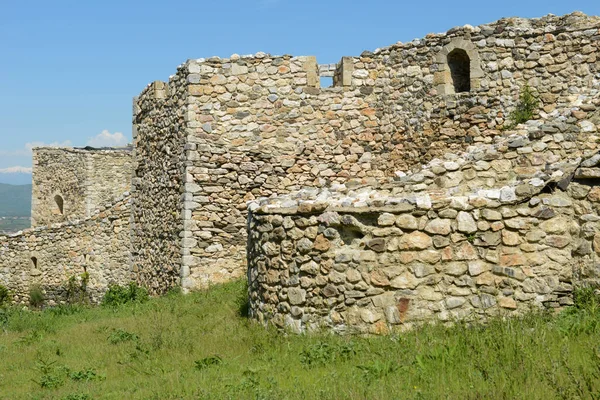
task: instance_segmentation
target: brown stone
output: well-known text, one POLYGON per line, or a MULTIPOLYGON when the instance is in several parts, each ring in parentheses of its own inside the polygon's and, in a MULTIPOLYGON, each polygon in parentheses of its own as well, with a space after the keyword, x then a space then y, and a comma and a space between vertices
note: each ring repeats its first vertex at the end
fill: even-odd
POLYGON ((600 200, 600 186, 594 186, 589 192, 587 197, 588 197, 589 200, 593 202, 599 202, 600 200))
POLYGON ((455 249, 454 259, 459 260, 473 260, 479 258, 476 249, 468 242, 464 242, 455 249))
POLYGON ((367 242, 367 246, 372 250, 377 252, 381 252, 385 251, 386 247, 386 242, 384 238, 376 238, 367 242))
POLYGON ((550 246, 558 248, 563 248, 567 246, 571 241, 571 239, 569 236, 553 235, 549 235, 551 236, 548 236, 544 239, 544 243, 550 246))
POLYGON ((525 265, 527 261, 525 256, 522 254, 516 253, 518 254, 504 254, 500 256, 500 265, 503 266, 516 266, 525 265))
POLYGON ((518 233, 506 230, 502 230, 502 242, 504 245, 511 246, 517 246, 520 242, 520 237, 518 233))
POLYGON ((372 272, 371 272, 370 276, 371 280, 371 283, 376 286, 389 286, 390 282, 386 275, 380 270, 376 270, 372 272))
POLYGON ((322 294, 326 297, 334 297, 338 295, 338 291, 336 287, 333 285, 329 284, 322 289, 322 294))
POLYGON ((420 231, 416 231, 409 234, 407 234, 401 237, 399 245, 400 250, 423 250, 429 248, 432 244, 432 239, 428 235, 420 231))
POLYGON ((508 297, 503 297, 498 300, 498 305, 503 308, 510 309, 517 309, 517 305, 516 301, 512 298, 508 297))
POLYGON ((325 238, 323 234, 319 234, 316 238, 314 242, 314 249, 318 251, 325 252, 330 249, 331 245, 330 241, 326 238, 325 238))
POLYGON ((433 220, 429 221, 425 227, 425 231, 431 234, 444 235, 448 235, 451 231, 450 220, 437 218, 433 220))

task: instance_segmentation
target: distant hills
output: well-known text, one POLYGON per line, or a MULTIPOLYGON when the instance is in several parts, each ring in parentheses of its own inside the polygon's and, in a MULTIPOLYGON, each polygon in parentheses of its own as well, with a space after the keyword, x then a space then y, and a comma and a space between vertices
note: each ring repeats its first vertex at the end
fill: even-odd
POLYGON ((0 232, 15 232, 30 227, 31 203, 31 197, 32 185, 12 185, 0 183, 0 232))
POLYGON ((32 180, 32 175, 29 173, 13 172, 15 173, 0 173, 0 183, 15 185, 21 185, 30 184, 32 180))

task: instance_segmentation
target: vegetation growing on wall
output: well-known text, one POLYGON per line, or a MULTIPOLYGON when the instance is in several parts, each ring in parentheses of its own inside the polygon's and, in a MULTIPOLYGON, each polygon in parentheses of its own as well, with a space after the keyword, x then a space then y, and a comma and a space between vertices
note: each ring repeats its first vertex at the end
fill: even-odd
POLYGON ((507 126, 505 124, 506 129, 512 129, 517 126, 517 125, 533 119, 536 111, 539 105, 539 100, 537 96, 529 85, 525 83, 520 92, 519 101, 518 101, 515 109, 509 115, 508 120, 510 121, 507 126))

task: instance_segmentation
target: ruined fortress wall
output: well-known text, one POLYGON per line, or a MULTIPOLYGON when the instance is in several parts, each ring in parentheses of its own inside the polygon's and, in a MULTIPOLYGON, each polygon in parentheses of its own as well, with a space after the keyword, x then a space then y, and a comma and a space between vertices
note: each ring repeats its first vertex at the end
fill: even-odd
POLYGON ((153 294, 160 293, 180 284, 182 257, 181 242, 187 239, 184 236, 183 191, 186 161, 183 157, 184 153, 187 110, 185 87, 178 74, 168 83, 156 82, 149 86, 134 102, 134 174, 132 184, 132 247, 133 269, 136 281, 148 288, 153 294))
POLYGON ((449 321, 501 314, 521 313, 533 308, 555 308, 571 304, 573 286, 600 283, 600 239, 599 138, 597 133, 580 132, 576 125, 562 133, 542 133, 540 126, 554 126, 549 121, 544 125, 529 125, 528 129, 497 138, 492 146, 472 146, 468 153, 451 155, 442 160, 434 160, 419 172, 396 183, 384 185, 377 190, 371 188, 355 189, 340 186, 337 191, 313 190, 278 198, 264 199, 250 204, 248 251, 248 269, 251 315, 262 321, 299 332, 325 327, 341 332, 383 333, 431 320, 449 321))
POLYGON ((85 200, 86 200, 86 216, 89 216, 100 207, 113 203, 125 193, 129 192, 131 188, 132 170, 132 150, 107 149, 90 151, 86 154, 87 180, 85 200))
POLYGON ((32 225, 34 227, 86 218, 91 216, 92 212, 98 208, 112 203, 130 189, 131 177, 131 152, 126 149, 105 149, 49 148, 35 148, 33 152, 32 225), (62 201, 62 211, 57 201, 57 195, 62 201))
POLYGON ((38 284, 44 292, 46 305, 54 305, 66 302, 70 278, 75 277, 79 286, 81 275, 85 272, 89 273, 86 295, 93 304, 99 302, 110 284, 124 285, 131 281, 131 273, 129 255, 130 231, 129 233, 130 202, 129 198, 121 198, 112 206, 106 209, 101 209, 87 219, 73 223, 67 222, 49 227, 33 228, 13 236, 0 236, 0 284, 6 286, 14 295, 14 302, 28 304, 30 288, 38 284))
MULTIPOLYGON (((245 266, 245 202, 251 198, 291 192, 302 187, 323 187, 357 178, 367 182, 384 181, 447 152, 460 152, 473 143, 488 143, 499 133, 525 82, 539 89, 544 113, 551 113, 559 106, 589 104, 589 97, 598 90, 598 19, 574 15, 566 17, 546 17, 537 23, 513 18, 483 27, 454 29, 443 35, 429 35, 424 39, 365 53, 360 57, 345 57, 338 66, 334 78, 336 87, 320 89, 318 61, 311 57, 272 56, 260 53, 253 56, 191 60, 179 72, 188 84, 189 102, 187 178, 191 180, 185 191, 193 200, 190 228, 196 241, 186 243, 191 256, 185 263, 191 274, 185 285, 192 287, 225 280, 243 273, 245 266), (470 92, 454 94, 447 56, 455 48, 463 48, 470 58, 470 92)), ((567 117, 576 121, 580 114, 567 117)))
POLYGON ((35 227, 77 219, 85 218, 86 214, 85 199, 85 185, 87 170, 83 153, 63 149, 45 148, 35 148, 33 152, 32 197, 32 214, 31 219, 32 227, 35 227), (62 213, 55 200, 55 196, 61 196, 64 201, 62 213))

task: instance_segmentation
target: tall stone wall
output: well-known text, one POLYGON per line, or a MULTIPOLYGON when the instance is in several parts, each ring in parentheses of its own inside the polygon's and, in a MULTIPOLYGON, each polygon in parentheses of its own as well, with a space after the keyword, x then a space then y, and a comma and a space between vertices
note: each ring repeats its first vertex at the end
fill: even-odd
POLYGON ((133 269, 136 280, 148 288, 154 294, 161 293, 180 283, 182 261, 187 254, 182 254, 181 243, 186 241, 184 219, 190 215, 184 215, 184 188, 186 161, 184 157, 184 149, 186 140, 187 102, 187 94, 182 75, 175 75, 169 83, 155 82, 146 89, 134 102, 134 169, 132 185, 132 249, 133 269))
POLYGON ((334 74, 335 88, 319 88, 319 73, 331 74, 319 67, 314 57, 273 56, 261 53, 251 56, 189 60, 178 73, 187 84, 189 105, 186 195, 192 200, 190 228, 194 239, 185 244, 191 257, 185 260, 186 287, 204 286, 210 282, 219 282, 241 274, 245 268, 245 202, 257 197, 288 193, 304 187, 326 187, 357 178, 367 182, 386 181, 449 151, 460 152, 472 143, 489 143, 500 134, 523 86, 528 83, 540 94, 542 114, 554 116, 566 107, 573 108, 574 113, 565 118, 575 124, 580 119, 582 129, 589 129, 599 119, 591 100, 600 86, 598 59, 599 18, 574 14, 564 17, 548 17, 538 20, 506 19, 490 25, 453 29, 445 34, 429 35, 424 39, 363 53, 360 57, 343 57, 334 74), (465 93, 454 93, 447 57, 454 49, 464 49, 470 58, 469 70, 471 91, 465 93))
POLYGON ((79 279, 86 271, 89 276, 85 297, 93 303, 99 302, 110 284, 125 285, 131 281, 130 255, 130 231, 129 227, 130 211, 130 198, 121 198, 109 208, 97 210, 91 217, 81 221, 56 224, 49 227, 32 228, 12 236, 0 236, 0 285, 4 285, 13 293, 15 303, 28 304, 30 289, 34 286, 38 286, 44 291, 45 305, 56 305, 68 301, 69 281, 72 277, 79 279))
MULTIPOLYGON (((598 51, 600 19, 576 13, 561 17, 550 16, 532 20, 512 18, 477 27, 466 26, 406 43, 399 43, 354 57, 345 57, 336 65, 319 65, 314 57, 273 56, 268 54, 189 60, 165 83, 152 84, 135 102, 134 128, 140 136, 136 141, 137 160, 134 202, 134 250, 142 281, 157 284, 157 292, 176 282, 178 273, 185 290, 227 280, 245 273, 246 201, 259 197, 290 193, 304 187, 329 187, 355 180, 371 184, 396 179, 447 152, 459 153, 472 144, 490 144, 510 122, 507 117, 515 107, 521 90, 528 83, 540 96, 539 118, 564 118, 560 121, 583 131, 593 130, 600 117, 593 100, 600 87, 598 51), (333 75, 334 87, 321 89, 319 77, 333 75), (163 222, 167 233, 155 229, 163 222)), ((549 132, 561 132, 560 128, 552 127, 549 132)))
POLYGON ((130 190, 132 168, 131 151, 127 149, 90 149, 68 148, 41 148, 33 149, 32 202, 32 227, 77 220, 90 217, 93 211, 102 206, 110 204, 130 190))
POLYGON ((383 333, 431 320, 477 319, 487 315, 514 314, 541 307, 556 308, 572 303, 573 288, 577 285, 600 285, 599 253, 600 221, 597 179, 600 175, 598 147, 600 139, 596 133, 581 132, 579 127, 565 124, 559 120, 528 124, 525 129, 496 138, 494 144, 473 146, 464 154, 449 154, 424 166, 420 172, 378 189, 340 186, 334 191, 312 190, 285 197, 265 199, 251 203, 249 220, 248 269, 251 315, 265 323, 271 323, 298 332, 325 327, 340 332, 383 333), (551 128, 562 129, 562 133, 544 133, 551 128))

